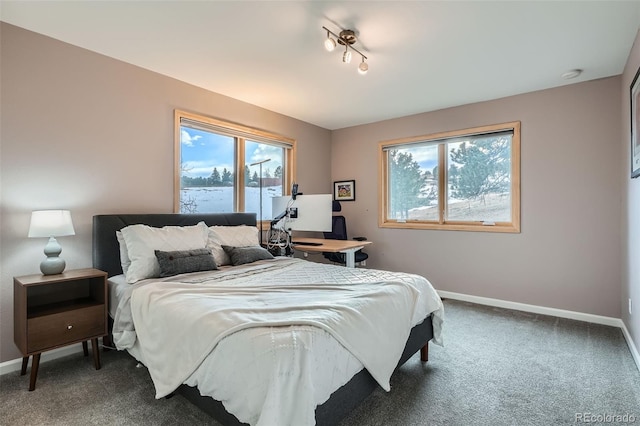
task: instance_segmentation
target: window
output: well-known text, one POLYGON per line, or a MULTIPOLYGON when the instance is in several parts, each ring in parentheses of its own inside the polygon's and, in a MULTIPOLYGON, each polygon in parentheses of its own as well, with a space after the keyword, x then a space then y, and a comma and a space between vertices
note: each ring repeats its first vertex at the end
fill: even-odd
POLYGON ((264 221, 272 218, 270 197, 286 195, 289 191, 294 179, 295 140, 263 131, 207 117, 175 110, 175 170, 174 211, 181 213, 207 213, 256 212, 264 221))
POLYGON ((400 228, 435 229, 499 232, 520 232, 520 121, 384 142, 379 143, 380 174, 379 227, 400 228))

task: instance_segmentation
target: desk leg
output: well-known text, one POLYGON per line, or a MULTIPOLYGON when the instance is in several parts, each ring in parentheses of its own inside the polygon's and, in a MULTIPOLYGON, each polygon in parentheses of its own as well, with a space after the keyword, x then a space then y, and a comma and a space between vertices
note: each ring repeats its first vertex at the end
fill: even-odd
POLYGON ((345 253, 346 267, 353 268, 355 267, 355 252, 353 251, 349 251, 345 253))

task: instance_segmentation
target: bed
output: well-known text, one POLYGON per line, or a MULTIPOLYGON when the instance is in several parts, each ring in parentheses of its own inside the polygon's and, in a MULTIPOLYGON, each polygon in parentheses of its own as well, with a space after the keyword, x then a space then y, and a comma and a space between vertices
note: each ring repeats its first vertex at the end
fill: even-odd
MULTIPOLYGON (((388 390, 388 379, 379 359, 396 357, 398 367, 419 351, 423 362, 427 361, 429 340, 439 343, 443 314, 441 301, 429 283, 424 278, 413 275, 321 264, 288 258, 265 259, 236 266, 222 266, 216 271, 181 274, 164 278, 148 278, 131 285, 124 280, 121 248, 116 232, 131 226, 143 224, 152 227, 192 227, 199 225, 233 230, 256 226, 256 214, 234 213, 230 214, 128 214, 98 215, 93 217, 93 266, 108 273, 110 292, 110 331, 114 328, 121 343, 127 331, 123 331, 124 305, 130 309, 134 331, 134 343, 120 345, 149 369, 156 386, 156 397, 173 396, 172 387, 180 380, 175 390, 225 425, 286 423, 327 425, 336 424, 379 385, 388 390), (269 307, 285 298, 278 298, 283 286, 289 291, 302 291, 303 295, 286 295, 287 303, 318 305, 329 291, 365 299, 390 300, 389 294, 381 293, 375 297, 363 296, 365 291, 396 291, 400 311, 411 313, 388 316, 387 322, 411 321, 405 334, 386 336, 371 329, 366 339, 360 338, 369 326, 385 328, 386 324, 376 325, 360 312, 356 319, 349 316, 354 310, 348 305, 340 314, 361 325, 357 335, 333 323, 300 320, 300 316, 288 313, 293 319, 288 323, 282 322, 282 317, 270 317, 265 325, 248 325, 230 333, 221 332, 212 340, 185 335, 205 332, 204 320, 180 323, 183 314, 173 314, 171 310, 159 311, 161 303, 154 300, 172 301, 164 292, 183 299, 175 305, 205 298, 193 291, 208 291, 213 285, 217 302, 228 291, 251 292, 251 299, 268 292, 269 307), (179 348, 178 357, 197 367, 184 367, 182 376, 167 367, 180 369, 181 362, 172 362, 171 348, 179 348), (248 414, 243 404, 249 404, 256 413, 248 414), (394 338, 405 344, 386 345, 394 338), (362 341, 358 348, 348 338, 362 341), (162 383, 169 375, 174 382, 162 383), (194 349, 200 346, 205 350, 201 353, 194 349), (170 336, 171 327, 178 330, 170 336), (314 389, 310 393, 299 389, 314 389), (293 414, 282 414, 289 409, 293 414)), ((210 313, 195 313, 199 308, 192 308, 198 319, 210 313)), ((225 324, 221 319, 210 322, 225 324)), ((358 307, 364 304, 357 299, 358 307)))

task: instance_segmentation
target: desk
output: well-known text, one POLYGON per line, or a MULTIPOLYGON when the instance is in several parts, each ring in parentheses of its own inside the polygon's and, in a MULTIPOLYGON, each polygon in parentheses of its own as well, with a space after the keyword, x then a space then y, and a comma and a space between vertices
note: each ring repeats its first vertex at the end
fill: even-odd
POLYGON ((351 268, 355 267, 355 252, 363 248, 364 246, 373 243, 370 241, 342 240, 296 237, 292 239, 292 248, 305 252, 325 252, 344 253, 346 260, 346 266, 351 268), (322 244, 318 246, 302 245, 298 245, 294 242, 304 242, 319 243, 322 244))

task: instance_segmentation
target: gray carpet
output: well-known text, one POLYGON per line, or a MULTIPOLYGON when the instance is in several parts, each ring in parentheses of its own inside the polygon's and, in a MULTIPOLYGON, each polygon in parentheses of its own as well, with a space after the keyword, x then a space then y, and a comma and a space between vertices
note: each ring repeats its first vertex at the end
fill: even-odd
MULTIPOLYGON (((640 424, 640 376, 620 330, 616 328, 448 300, 445 304, 445 347, 430 346, 430 362, 422 365, 417 354, 393 375, 390 394, 378 389, 342 422, 342 426, 369 425, 540 425, 575 424, 577 414, 590 419, 594 425, 598 415, 631 415, 640 424)), ((135 368, 136 362, 123 352, 102 352, 102 370, 93 370, 91 357, 84 358, 81 353, 41 364, 36 391, 28 392, 28 377, 15 372, 0 377, 0 425, 218 425, 205 414, 178 395, 170 399, 154 400, 152 383, 145 368, 135 368)))

